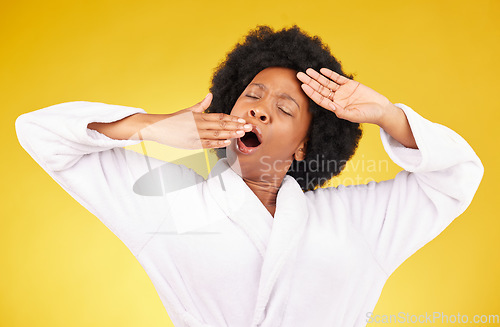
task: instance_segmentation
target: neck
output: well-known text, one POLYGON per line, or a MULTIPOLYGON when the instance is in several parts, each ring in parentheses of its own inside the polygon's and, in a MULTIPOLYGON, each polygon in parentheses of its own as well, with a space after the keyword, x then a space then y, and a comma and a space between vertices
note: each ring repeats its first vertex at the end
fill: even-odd
POLYGON ((256 181, 251 179, 243 178, 244 181, 247 185, 254 193, 259 199, 274 218, 276 208, 276 204, 277 194, 281 185, 284 176, 275 178, 270 181, 261 181, 263 180, 256 181))

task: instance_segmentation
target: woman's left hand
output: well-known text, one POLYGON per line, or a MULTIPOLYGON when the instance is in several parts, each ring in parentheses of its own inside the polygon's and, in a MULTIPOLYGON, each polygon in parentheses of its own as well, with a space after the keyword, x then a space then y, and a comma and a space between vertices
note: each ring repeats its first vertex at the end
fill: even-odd
POLYGON ((370 88, 358 82, 343 76, 329 69, 325 68, 320 69, 321 74, 310 68, 306 70, 306 74, 302 72, 297 73, 297 78, 303 83, 301 86, 305 93, 316 103, 322 107, 335 113, 337 117, 346 120, 357 123, 371 123, 379 125, 384 119, 384 114, 392 109, 393 104, 384 96, 370 88))

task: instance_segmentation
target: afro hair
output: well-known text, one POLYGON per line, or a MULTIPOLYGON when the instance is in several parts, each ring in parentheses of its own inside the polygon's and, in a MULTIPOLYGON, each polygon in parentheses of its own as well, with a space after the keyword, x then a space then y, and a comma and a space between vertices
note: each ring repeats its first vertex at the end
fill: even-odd
MULTIPOLYGON (((247 34, 243 42, 237 44, 227 55, 224 61, 216 68, 212 78, 210 91, 213 95, 212 103, 206 112, 229 114, 237 100, 246 87, 259 72, 269 67, 281 67, 293 69, 297 72, 312 68, 318 71, 323 67, 328 68, 347 78, 353 79, 353 75, 346 75, 342 70, 341 63, 331 53, 327 45, 323 44, 318 36, 311 37, 295 25, 288 29, 284 29, 275 32, 270 26, 258 26, 247 34)), ((340 119, 332 112, 321 107, 309 98, 309 109, 312 115, 312 119, 308 132, 309 138, 306 147, 306 155, 304 160, 298 161, 294 160, 287 174, 295 178, 304 192, 321 186, 342 171, 346 163, 354 154, 362 134, 360 124, 340 119)), ((219 159, 226 157, 226 148, 221 148, 212 149, 219 159)))

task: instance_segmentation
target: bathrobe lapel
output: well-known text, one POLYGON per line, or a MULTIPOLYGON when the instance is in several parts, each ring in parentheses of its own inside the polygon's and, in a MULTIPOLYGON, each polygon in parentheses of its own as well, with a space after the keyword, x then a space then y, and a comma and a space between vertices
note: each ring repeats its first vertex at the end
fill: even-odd
MULTIPOLYGON (((257 197, 239 176, 230 167, 225 158, 219 160, 212 170, 207 180, 208 185, 215 200, 228 217, 241 227, 248 235, 263 257, 258 295, 256 302, 253 325, 261 325, 268 313, 268 306, 272 300, 270 294, 276 287, 280 287, 282 292, 276 293, 288 292, 291 274, 281 274, 284 268, 291 265, 295 257, 299 241, 305 228, 308 217, 306 198, 299 185, 292 176, 285 176, 277 196, 277 205, 274 219, 257 197)), ((275 299, 274 307, 279 307, 287 302, 285 298, 275 299)))
POLYGON ((257 197, 245 183, 230 167, 225 157, 218 161, 211 171, 207 179, 207 184, 214 199, 227 216, 245 232, 257 248, 262 257, 264 257, 271 232, 273 218, 257 197))
POLYGON ((299 242, 305 229, 308 217, 308 213, 305 195, 296 181, 293 177, 287 175, 283 181, 277 196, 277 206, 274 218, 271 235, 267 248, 261 273, 258 296, 254 316, 253 326, 257 326, 264 325, 263 321, 266 320, 266 326, 278 326, 286 305, 289 291, 290 291, 293 274, 290 270, 293 266, 297 251, 299 242), (271 294, 273 290, 276 295, 274 299, 274 303, 269 303, 272 301, 271 294))

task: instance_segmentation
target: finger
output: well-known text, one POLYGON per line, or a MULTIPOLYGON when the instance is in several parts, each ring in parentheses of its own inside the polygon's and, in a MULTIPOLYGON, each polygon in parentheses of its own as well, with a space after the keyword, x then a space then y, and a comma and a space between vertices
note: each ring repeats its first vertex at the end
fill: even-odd
POLYGON ((328 106, 328 102, 332 102, 331 101, 311 87, 310 85, 306 84, 302 84, 301 86, 304 92, 316 103, 326 109, 330 110, 332 109, 328 106))
POLYGON ((297 77, 302 83, 307 84, 310 82, 311 78, 311 77, 303 72, 298 72, 296 75, 297 77))
POLYGON ((305 72, 320 84, 328 89, 333 91, 337 91, 340 86, 340 85, 332 81, 311 68, 308 68, 305 72))
POLYGON ((307 85, 306 84, 302 84, 302 88, 307 95, 316 103, 322 107, 328 110, 332 111, 336 111, 336 113, 340 110, 342 110, 342 107, 336 103, 325 97, 324 97, 318 93, 313 89, 307 85))
POLYGON ((201 144, 203 148, 220 148, 228 146, 230 143, 231 145, 231 140, 227 140, 201 139, 201 144))
MULTIPOLYGON (((302 72, 298 72, 300 73, 297 73, 297 78, 303 83, 307 85, 317 92, 321 94, 321 93, 325 88, 316 81, 309 76, 302 72)), ((327 90, 326 90, 327 92, 329 91, 327 90)))
POLYGON ((342 85, 351 80, 327 68, 321 68, 320 71, 322 74, 326 76, 332 80, 336 83, 340 85, 342 85))
POLYGON ((200 139, 202 139, 223 140, 233 138, 238 138, 242 137, 245 133, 245 131, 241 130, 234 130, 230 131, 226 130, 201 130, 198 132, 200 139))
POLYGON ((322 85, 317 81, 310 76, 303 73, 300 73, 304 75, 300 76, 304 84, 308 85, 309 86, 315 91, 326 98, 334 91, 322 85))
POLYGON ((220 121, 231 122, 246 123, 246 122, 243 118, 226 114, 222 113, 204 113, 201 115, 201 119, 205 121, 220 121))
POLYGON ((253 126, 250 124, 245 124, 237 122, 230 121, 224 120, 203 120, 197 123, 198 129, 203 130, 225 130, 232 131, 236 130, 251 131, 253 126))
POLYGON ((206 110, 210 105, 213 97, 212 93, 208 93, 204 99, 200 102, 196 104, 196 105, 192 107, 192 111, 197 112, 202 112, 206 110))

